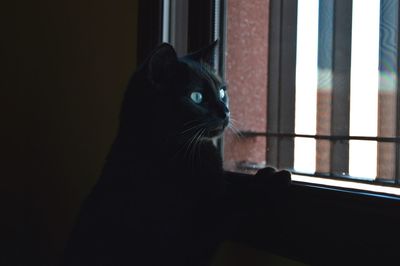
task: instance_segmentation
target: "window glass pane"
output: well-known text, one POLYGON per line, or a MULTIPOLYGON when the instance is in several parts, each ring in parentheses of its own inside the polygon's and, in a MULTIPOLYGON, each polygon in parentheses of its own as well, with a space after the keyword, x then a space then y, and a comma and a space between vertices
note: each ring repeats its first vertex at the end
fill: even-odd
MULTIPOLYGON (((296 95, 295 118, 295 134, 304 134, 315 135, 316 131, 316 106, 317 94, 318 72, 318 20, 319 0, 298 0, 297 35, 296 70, 296 95)), ((294 169, 298 171, 311 172, 315 172, 316 144, 315 139, 295 138, 295 146, 294 169)))
POLYGON ((227 131, 224 140, 224 157, 225 169, 239 171, 261 168, 268 162, 279 167, 287 167, 296 171, 323 176, 350 177, 373 181, 395 182, 398 146, 395 142, 382 142, 375 140, 347 140, 348 136, 396 138, 398 131, 397 116, 399 0, 364 0, 342 1, 320 0, 297 0, 297 5, 290 5, 296 2, 257 0, 253 1, 233 0, 228 3, 226 75, 229 89, 230 107, 236 130, 246 134, 236 137, 232 131, 227 131), (271 67, 268 72, 268 47, 271 43, 271 67), (269 18, 276 25, 269 34, 269 18), (330 138, 313 138, 313 135, 334 136, 330 138), (274 12, 271 18, 268 12, 271 2, 274 12), (293 133, 307 136, 292 137, 293 133), (274 99, 270 104, 267 96, 274 99), (274 40, 267 40, 272 35, 274 40), (267 88, 268 80, 271 88, 267 88))
MULTIPOLYGON (((333 61, 333 18, 334 2, 330 0, 319 0, 319 13, 318 52, 318 79, 317 102, 317 118, 316 133, 319 135, 331 135, 332 100, 332 93, 333 75, 332 71, 333 61)), ((330 166, 331 160, 331 142, 327 140, 316 140, 316 172, 323 173, 328 173, 332 170, 330 166)))
POLYGON ((385 180, 386 182, 389 181, 394 181, 395 173, 396 169, 395 168, 396 163, 395 159, 396 145, 395 143, 382 143, 378 144, 378 155, 377 159, 378 163, 377 176, 381 181, 385 180))
MULTIPOLYGON (((397 47, 398 39, 398 18, 399 0, 381 0, 380 30, 380 44, 379 81, 378 104, 378 136, 383 137, 392 137, 396 136, 396 107, 397 96, 396 92, 397 84, 397 63, 398 51, 397 47)), ((396 151, 396 145, 392 143, 378 143, 378 156, 377 161, 378 165, 377 172, 377 177, 381 179, 393 181, 395 177, 396 151)))
MULTIPOLYGON (((351 68, 351 85, 350 108, 350 135, 355 136, 377 136, 378 109, 379 59, 379 33, 380 11, 380 0, 353 0, 352 29, 351 68)), ((350 141, 349 154, 349 174, 355 176, 375 178, 377 171, 377 146, 375 142, 357 141, 350 141)))
MULTIPOLYGON (((235 0, 228 2, 227 33, 226 76, 228 82, 229 104, 233 125, 238 131, 253 132, 266 132, 266 120, 267 86, 268 46, 269 0, 257 0, 251 1, 235 0)), ((250 169, 255 166, 259 167, 265 165, 266 143, 266 136, 254 137, 244 137, 236 136, 234 131, 228 129, 225 134, 224 139, 224 166, 226 170, 242 171, 246 168, 250 169)))

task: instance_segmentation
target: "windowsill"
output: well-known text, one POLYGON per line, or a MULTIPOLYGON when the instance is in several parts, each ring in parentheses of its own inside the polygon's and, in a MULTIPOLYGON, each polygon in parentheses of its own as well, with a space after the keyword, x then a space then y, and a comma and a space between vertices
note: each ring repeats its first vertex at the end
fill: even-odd
MULTIPOLYGON (((346 264, 363 265, 391 265, 393 261, 397 261, 396 253, 397 247, 392 240, 399 239, 400 235, 395 229, 400 222, 399 208, 400 196, 400 188, 386 187, 377 185, 361 184, 357 182, 336 180, 292 174, 292 184, 289 188, 288 199, 274 209, 270 204, 266 205, 267 211, 265 217, 260 216, 246 223, 244 231, 235 240, 239 241, 281 256, 312 265, 339 265, 346 264), (391 235, 383 233, 389 230, 391 235), (280 210, 278 213, 273 210, 280 210)), ((234 178, 240 179, 248 177, 248 174, 233 172, 227 172, 234 178)))
POLYGON ((292 181, 303 183, 314 186, 322 186, 327 189, 335 190, 348 191, 350 190, 355 193, 368 195, 389 198, 400 200, 400 188, 369 184, 359 183, 360 182, 346 181, 337 180, 326 178, 322 178, 314 177, 292 174, 292 181))

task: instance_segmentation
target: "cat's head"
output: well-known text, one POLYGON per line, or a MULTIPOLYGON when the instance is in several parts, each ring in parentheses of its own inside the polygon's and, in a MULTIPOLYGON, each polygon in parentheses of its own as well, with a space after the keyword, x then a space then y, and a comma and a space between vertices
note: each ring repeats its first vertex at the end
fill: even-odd
POLYGON ((158 110, 160 116, 165 120, 169 120, 167 124, 175 128, 178 133, 191 135, 196 133, 199 138, 212 138, 220 136, 229 122, 230 113, 228 107, 228 97, 226 91, 226 84, 216 73, 209 63, 214 50, 217 45, 217 41, 212 44, 198 51, 179 58, 171 45, 165 43, 160 45, 149 57, 146 64, 146 76, 151 88, 145 90, 150 90, 153 100, 154 108, 158 110))

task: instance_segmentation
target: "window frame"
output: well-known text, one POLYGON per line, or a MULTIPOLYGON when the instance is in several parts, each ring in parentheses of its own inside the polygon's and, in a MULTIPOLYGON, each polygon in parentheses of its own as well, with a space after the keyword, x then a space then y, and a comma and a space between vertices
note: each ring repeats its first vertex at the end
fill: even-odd
MULTIPOLYGON (((261 135, 265 134, 268 138, 266 153, 269 163, 280 169, 293 168, 294 152, 294 127, 295 73, 296 41, 297 0, 270 0, 269 55, 268 103, 267 116, 268 127, 266 133, 244 132, 244 136, 261 135), (283 138, 277 138, 278 134, 283 134, 283 138), (285 78, 282 78, 281 73, 285 73, 285 78)), ((171 42, 186 42, 186 51, 193 51, 209 44, 216 36, 214 25, 216 16, 214 8, 217 0, 195 1, 188 1, 182 9, 181 0, 170 0, 170 8, 175 7, 175 11, 171 11, 171 15, 181 12, 180 16, 186 18, 187 26, 183 37, 181 31, 174 29, 182 35, 175 34, 175 38, 171 42)), ((163 0, 139 1, 139 15, 138 32, 141 37, 138 41, 138 61, 142 62, 147 54, 162 41, 163 5, 163 0)), ((222 38, 222 44, 219 51, 220 55, 224 55, 223 51, 226 46, 226 0, 218 0, 221 4, 220 14, 224 14, 218 19, 221 25, 218 38, 222 38)), ((340 167, 346 159, 340 156, 344 150, 348 150, 348 145, 340 145, 332 150, 331 170, 340 167)), ((344 71, 350 67, 345 53, 335 53, 334 58, 336 66, 334 71, 344 71)), ((335 0, 335 9, 343 13, 351 12, 351 4, 346 0, 335 0)), ((333 91, 333 101, 348 97, 348 87, 333 91)), ((336 36, 334 45, 339 46, 343 39, 349 43, 351 36, 347 33, 343 36, 336 36)), ((319 175, 319 177, 351 182, 356 181, 333 175, 327 176, 319 175)), ((224 75, 225 56, 220 56, 218 63, 220 73, 224 75)), ((345 27, 348 21, 337 18, 334 22, 336 27, 345 27)), ((336 124, 345 124, 349 122, 337 118, 332 120, 332 128, 336 124)), ((334 108, 332 112, 342 112, 341 108, 334 108)), ((344 136, 345 132, 333 132, 339 136, 344 136)), ((218 144, 222 150, 223 141, 218 144)), ((357 182, 372 184, 361 180, 357 182)), ((379 196, 381 193, 370 192, 379 196)), ((400 158, 400 152, 398 148, 397 153, 400 158)), ((400 95, 398 94, 398 102, 400 102, 400 95)), ((365 193, 364 189, 358 192, 365 193)), ((331 187, 325 185, 319 187, 331 187)), ((400 104, 396 107, 400 109, 400 104)), ((339 189, 345 188, 335 187, 339 189)))

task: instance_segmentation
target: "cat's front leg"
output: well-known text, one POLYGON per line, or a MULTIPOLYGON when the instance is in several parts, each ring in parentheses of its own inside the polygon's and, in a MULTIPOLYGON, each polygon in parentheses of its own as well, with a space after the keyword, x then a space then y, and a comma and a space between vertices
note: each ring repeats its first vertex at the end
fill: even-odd
POLYGON ((233 173, 229 173, 227 179, 231 181, 228 186, 228 192, 225 200, 227 213, 229 218, 230 231, 227 235, 227 239, 242 242, 259 242, 274 245, 275 242, 280 240, 286 232, 291 220, 290 216, 292 212, 290 205, 291 191, 291 174, 287 171, 279 171, 271 167, 267 167, 258 171, 255 175, 246 175, 233 173))
POLYGON ((274 168, 270 167, 265 168, 261 169, 255 174, 253 179, 248 189, 253 194, 254 198, 254 205, 263 211, 271 214, 280 215, 285 212, 288 206, 288 202, 290 197, 291 173, 285 170, 278 170, 274 168))

